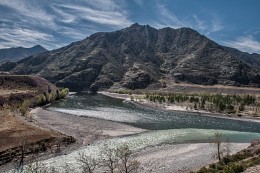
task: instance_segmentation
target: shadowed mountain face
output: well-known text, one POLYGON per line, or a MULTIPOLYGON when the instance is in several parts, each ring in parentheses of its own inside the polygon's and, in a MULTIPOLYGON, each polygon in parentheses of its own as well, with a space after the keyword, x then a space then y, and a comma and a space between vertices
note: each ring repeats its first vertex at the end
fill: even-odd
POLYGON ((20 60, 24 58, 29 56, 38 54, 44 52, 48 51, 40 45, 36 45, 36 46, 29 48, 18 47, 16 48, 0 49, 0 63, 9 62, 15 62, 20 60))
POLYGON ((250 65, 251 66, 253 66, 259 69, 260 71, 260 55, 256 53, 250 54, 246 52, 243 52, 233 48, 228 47, 224 47, 228 52, 229 50, 229 53, 238 58, 242 61, 250 65))
MULTIPOLYGON (((73 43, 65 47, 37 55, 28 57, 10 66, 6 71, 17 74, 37 74, 55 83, 59 86, 68 87, 72 90, 99 90, 103 88, 118 87, 123 87, 131 89, 145 88, 154 86, 161 87, 161 83, 178 82, 184 82, 207 85, 220 84, 242 86, 260 86, 260 76, 259 70, 242 61, 221 46, 195 31, 189 28, 171 29, 173 28, 164 28, 158 30, 147 25, 143 26, 138 24, 134 24, 127 28, 113 32, 103 33, 96 33, 81 41, 73 43)), ((3 69, 3 65, 0 69, 3 69)))

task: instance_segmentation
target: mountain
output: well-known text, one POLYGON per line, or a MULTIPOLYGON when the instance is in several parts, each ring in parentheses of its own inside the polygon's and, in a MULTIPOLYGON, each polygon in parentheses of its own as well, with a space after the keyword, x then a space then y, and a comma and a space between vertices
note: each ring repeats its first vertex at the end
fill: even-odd
POLYGON ((20 47, 4 49, 0 49, 0 63, 9 62, 15 62, 20 60, 24 58, 29 56, 38 54, 44 52, 48 51, 40 45, 37 45, 30 48, 26 48, 20 47))
POLYGON ((162 87, 164 83, 168 84, 174 82, 185 82, 195 84, 212 85, 216 84, 242 86, 249 86, 260 87, 260 73, 258 69, 244 62, 220 45, 200 34, 194 30, 187 28, 174 29, 170 28, 156 29, 146 25, 133 24, 129 27, 124 29, 112 32, 100 32, 92 35, 81 41, 75 42, 65 47, 59 49, 28 57, 15 63, 10 63, 9 66, 1 66, 0 70, 16 74, 34 74, 39 75, 49 80, 58 86, 67 87, 73 90, 100 90, 103 88, 111 88, 124 87, 130 89, 135 89, 151 87, 162 87))
POLYGON ((226 49, 229 53, 238 58, 242 61, 246 63, 259 69, 260 69, 260 55, 256 53, 250 54, 246 52, 243 52, 233 48, 228 47, 224 47, 224 49, 226 49))

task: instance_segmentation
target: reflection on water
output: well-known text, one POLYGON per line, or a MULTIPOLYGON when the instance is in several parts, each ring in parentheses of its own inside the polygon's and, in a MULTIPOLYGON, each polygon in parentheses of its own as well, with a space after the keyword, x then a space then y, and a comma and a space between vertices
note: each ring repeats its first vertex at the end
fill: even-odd
POLYGON ((255 122, 248 122, 236 120, 232 120, 210 117, 202 116, 195 113, 177 112, 169 111, 165 111, 150 109, 117 99, 105 96, 100 94, 94 95, 83 93, 79 93, 70 96, 65 100, 60 101, 51 105, 48 109, 76 115, 83 116, 95 117, 130 124, 137 127, 153 130, 174 129, 187 128, 210 129, 219 129, 237 131, 251 132, 255 132, 260 133, 260 124, 255 122))

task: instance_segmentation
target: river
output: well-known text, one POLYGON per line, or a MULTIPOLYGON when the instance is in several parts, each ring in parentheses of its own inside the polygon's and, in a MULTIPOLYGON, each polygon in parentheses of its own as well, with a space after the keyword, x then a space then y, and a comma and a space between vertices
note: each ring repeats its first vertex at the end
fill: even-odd
POLYGON ((152 109, 137 105, 130 102, 119 99, 113 98, 100 94, 95 94, 95 95, 84 93, 76 93, 78 94, 71 95, 65 100, 53 103, 48 109, 51 110, 81 116, 86 116, 104 119, 129 124, 136 127, 152 130, 180 129, 192 128, 201 129, 215 129, 235 131, 244 132, 251 132, 260 133, 260 123, 228 119, 218 118, 206 116, 202 116, 194 113, 167 111, 152 109))
POLYGON ((221 133, 224 140, 228 139, 229 142, 242 143, 247 143, 256 138, 260 138, 260 123, 211 117, 198 115, 194 113, 167 111, 152 109, 137 105, 130 102, 114 98, 99 94, 78 93, 70 95, 65 99, 51 104, 47 109, 79 116, 86 116, 109 120, 127 124, 136 127, 148 129, 148 131, 137 134, 109 139, 100 140, 91 145, 83 147, 66 155, 62 155, 47 160, 43 162, 49 166, 54 166, 56 169, 63 170, 65 164, 69 164, 71 169, 78 173, 80 166, 75 159, 78 155, 79 152, 83 152, 90 156, 98 158, 100 152, 104 146, 111 148, 115 148, 126 143, 131 150, 137 151, 149 147, 165 144, 188 143, 209 142, 217 131, 221 133))

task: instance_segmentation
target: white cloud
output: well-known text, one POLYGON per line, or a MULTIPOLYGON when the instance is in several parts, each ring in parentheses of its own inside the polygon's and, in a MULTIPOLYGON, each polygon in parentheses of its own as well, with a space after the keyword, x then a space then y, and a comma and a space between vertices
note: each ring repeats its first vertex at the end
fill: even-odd
POLYGON ((35 45, 40 43, 43 46, 49 49, 57 48, 61 45, 56 43, 55 44, 55 40, 53 36, 48 34, 44 33, 34 30, 16 27, 17 28, 0 28, 0 40, 4 40, 1 43, 0 48, 19 47, 17 46, 31 47, 35 45))
POLYGON ((64 23, 72 23, 76 21, 77 17, 77 16, 67 13, 63 10, 58 8, 54 5, 51 5, 52 10, 56 13, 56 20, 60 21, 64 23))
POLYGON ((40 1, 28 0, 0 0, 0 6, 6 10, 0 13, 0 38, 1 40, 0 47, 29 46, 40 44, 49 49, 57 48, 62 45, 68 44, 73 41, 80 40, 95 32, 99 31, 103 28, 117 29, 128 26, 132 23, 128 18, 128 12, 123 9, 127 3, 123 0, 119 2, 115 0, 100 0, 90 1, 80 0, 76 1, 70 0, 44 0, 40 1))
POLYGON ((212 19, 211 25, 208 26, 206 33, 206 35, 209 35, 216 32, 221 31, 224 27, 220 21, 219 19, 215 18, 216 19, 212 19))
POLYGON ((251 53, 260 53, 260 42, 256 40, 250 35, 249 36, 243 37, 239 37, 234 41, 228 41, 222 42, 226 45, 234 48, 240 49, 239 50, 251 53))
POLYGON ((195 27, 199 30, 203 31, 207 30, 208 27, 207 26, 205 21, 201 20, 198 16, 194 14, 193 16, 195 23, 195 27))
POLYGON ((181 18, 177 16, 174 12, 170 10, 165 6, 161 4, 157 3, 156 6, 158 13, 158 20, 152 24, 154 27, 158 28, 169 27, 176 28, 185 27, 189 27, 199 31, 203 33, 208 36, 212 34, 213 33, 220 31, 224 28, 220 19, 216 16, 206 16, 210 19, 204 20, 200 18, 195 14, 194 14, 190 16, 184 16, 181 18))
POLYGON ((56 5, 63 8, 64 8, 71 13, 75 14, 78 18, 90 21, 95 23, 113 26, 120 27, 124 27, 130 25, 131 22, 127 19, 127 14, 121 11, 114 10, 110 11, 105 11, 98 9, 94 9, 86 6, 72 5, 56 5))
POLYGON ((120 9, 119 2, 116 3, 114 0, 97 0, 93 1, 87 1, 87 4, 91 6, 92 8, 101 10, 102 11, 112 11, 120 9))
MULTIPOLYGON (((54 16, 45 11, 39 3, 40 2, 35 1, 31 1, 13 0, 1 0, 0 3, 0 5, 2 5, 10 8, 16 11, 16 15, 18 19, 19 17, 22 21, 31 25, 34 24, 38 26, 41 25, 50 27, 55 28, 56 26, 53 20, 54 18, 54 16)), ((0 18, 4 18, 6 16, 2 16, 1 14, 0 18)))
POLYGON ((158 28, 165 27, 169 27, 178 28, 186 26, 186 24, 182 21, 172 12, 168 10, 165 6, 161 4, 157 4, 156 6, 158 10, 159 17, 159 21, 156 22, 152 25, 156 25, 154 26, 158 28))

